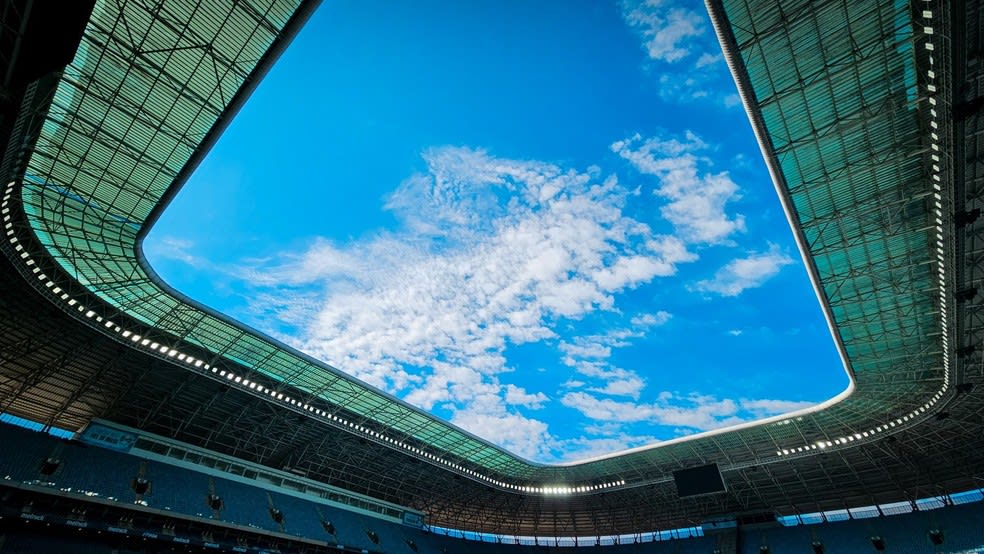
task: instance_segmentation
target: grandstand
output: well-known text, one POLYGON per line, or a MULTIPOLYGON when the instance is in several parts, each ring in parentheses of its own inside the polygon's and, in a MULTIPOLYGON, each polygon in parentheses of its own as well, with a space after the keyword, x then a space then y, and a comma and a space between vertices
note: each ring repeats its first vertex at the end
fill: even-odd
POLYGON ((984 482, 984 289, 984 197, 984 8, 974 0, 707 0, 709 12, 852 385, 847 392, 813 409, 574 464, 533 464, 184 297, 159 280, 142 257, 140 241, 319 2, 309 0, 109 1, 6 0, 0 16, 0 58, 5 68, 0 108, 2 224, 0 268, 0 411, 9 422, 37 422, 41 433, 0 425, 0 552, 154 550, 162 545, 253 552, 531 552, 560 547, 601 545, 613 552, 978 552, 983 548, 984 482))

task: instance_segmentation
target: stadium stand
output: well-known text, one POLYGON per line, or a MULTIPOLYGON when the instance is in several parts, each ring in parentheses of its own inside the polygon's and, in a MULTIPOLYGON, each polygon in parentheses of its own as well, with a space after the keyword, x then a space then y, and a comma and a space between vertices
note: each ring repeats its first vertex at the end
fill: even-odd
POLYGON ((225 507, 221 512, 221 520, 241 524, 260 529, 277 530, 277 527, 270 517, 267 508, 267 501, 263 492, 247 485, 231 480, 215 479, 215 492, 221 496, 225 507))
MULTIPOLYGON (((121 504, 136 505, 136 495, 130 483, 141 467, 152 487, 140 505, 181 514, 206 521, 220 521, 263 532, 279 532, 316 541, 326 546, 373 552, 466 552, 479 554, 504 552, 529 553, 568 549, 545 539, 537 545, 521 544, 516 538, 484 537, 486 542, 457 538, 358 513, 328 503, 215 476, 202 471, 111 450, 0 423, 0 444, 20 444, 15 456, 0 457, 0 476, 6 481, 57 490, 70 495, 110 499, 121 504), (221 496, 225 505, 217 519, 205 502, 210 490, 221 496), (41 475, 42 462, 58 455, 60 467, 50 475, 41 475), (283 513, 283 530, 270 516, 270 507, 283 513), (334 533, 328 533, 323 522, 331 522, 334 533)), ((876 508, 854 511, 861 519, 849 519, 848 513, 829 515, 830 522, 815 515, 816 524, 796 524, 811 518, 786 519, 788 526, 775 521, 739 528, 736 533, 710 533, 706 536, 653 541, 651 537, 622 538, 623 544, 606 546, 606 551, 681 554, 814 552, 814 544, 822 545, 824 553, 875 552, 872 537, 881 537, 887 551, 902 554, 933 554, 939 552, 976 552, 984 547, 984 496, 977 494, 966 504, 952 506, 934 498, 921 502, 922 510, 879 517, 876 508), (931 543, 931 531, 938 531, 946 548, 931 543)), ((91 539, 78 544, 57 536, 37 544, 29 536, 15 532, 6 534, 0 553, 57 551, 106 552, 103 543, 91 539)), ((590 540, 580 546, 594 546, 590 540)))
MULTIPOLYGON (((62 450, 60 472, 53 476, 52 482, 60 483, 78 490, 89 491, 98 491, 101 495, 131 502, 135 501, 136 495, 131 486, 131 481, 137 477, 141 465, 138 459, 120 457, 114 452, 69 441, 62 450)), ((145 497, 151 498, 157 492, 154 488, 145 497)))
MULTIPOLYGON (((17 481, 26 482, 41 479, 41 463, 56 453, 55 443, 45 434, 21 429, 10 425, 0 424, 1 443, 5 445, 16 445, 16 448, 6 449, 0 460, 0 476, 17 481)), ((55 476, 60 475, 60 466, 55 471, 55 476)))
MULTIPOLYGON (((150 484, 148 492, 142 495, 141 505, 205 519, 214 519, 263 531, 280 532, 369 551, 379 551, 404 545, 406 532, 392 523, 359 515, 328 504, 299 498, 284 491, 275 492, 155 460, 142 460, 135 456, 0 423, 0 444, 18 444, 16 456, 0 456, 0 475, 6 480, 52 488, 68 493, 97 496, 127 504, 135 504, 137 496, 130 484, 141 471, 150 484), (223 502, 220 518, 215 518, 206 502, 210 489, 210 480, 223 502), (40 475, 41 463, 53 455, 60 457, 59 467, 52 475, 40 475), (283 528, 270 516, 271 507, 283 513, 283 528), (380 544, 373 543, 365 532, 371 528, 380 538, 380 544), (330 521, 335 529, 334 537, 325 530, 322 521, 330 521)), ((423 543, 425 539, 416 531, 413 540, 423 543)))
POLYGON ((775 553, 790 552, 810 552, 814 541, 822 544, 825 552, 875 552, 871 537, 881 537, 887 552, 906 554, 929 554, 937 552, 977 552, 984 548, 984 530, 980 524, 984 519, 984 504, 978 502, 973 504, 946 507, 928 511, 819 524, 775 528, 758 532, 749 532, 740 554, 760 554, 763 545, 775 553), (933 529, 942 531, 944 547, 931 543, 930 533, 933 529))

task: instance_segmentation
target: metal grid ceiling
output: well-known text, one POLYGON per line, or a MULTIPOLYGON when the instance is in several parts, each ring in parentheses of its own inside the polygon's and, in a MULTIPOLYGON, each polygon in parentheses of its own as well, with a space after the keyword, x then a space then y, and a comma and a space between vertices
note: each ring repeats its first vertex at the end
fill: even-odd
POLYGON ((814 265, 853 371, 859 378, 869 373, 889 373, 903 367, 941 370, 940 326, 930 246, 933 232, 927 199, 931 193, 924 127, 926 98, 920 95, 916 76, 913 25, 908 1, 887 2, 730 2, 728 13, 758 105, 814 265))

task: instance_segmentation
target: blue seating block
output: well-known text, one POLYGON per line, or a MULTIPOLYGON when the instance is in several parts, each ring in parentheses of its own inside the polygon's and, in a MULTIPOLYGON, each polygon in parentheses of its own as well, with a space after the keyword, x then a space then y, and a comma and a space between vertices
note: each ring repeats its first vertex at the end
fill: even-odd
MULTIPOLYGON (((42 461, 56 452, 62 463, 53 475, 43 478, 61 489, 96 492, 103 498, 112 497, 131 504, 136 496, 130 485, 142 468, 152 487, 143 497, 148 506, 212 520, 216 517, 206 502, 211 482, 224 504, 219 520, 268 531, 281 531, 269 514, 270 504, 283 512, 285 533, 321 541, 326 541, 373 552, 414 554, 407 541, 415 543, 418 553, 438 554, 444 549, 451 553, 498 554, 533 554, 557 550, 552 547, 469 541, 427 532, 285 492, 276 492, 235 479, 211 476, 203 471, 74 442, 0 423, 0 443, 11 446, 0 451, 0 476, 21 482, 37 482, 42 461), (330 521, 336 530, 334 538, 324 530, 322 520, 330 521), (378 544, 372 542, 365 532, 370 528, 379 538, 378 544)), ((869 536, 878 535, 884 539, 888 552, 899 554, 934 554, 941 551, 984 552, 984 502, 979 502, 893 516, 740 532, 740 554, 760 554, 760 546, 767 545, 772 554, 801 553, 812 554, 811 541, 820 539, 827 553, 874 552, 869 536), (945 537, 942 550, 931 544, 927 533, 932 529, 940 529, 945 537)), ((711 554, 718 543, 715 536, 667 541, 607 546, 603 550, 608 553, 711 554)), ((34 552, 27 547, 15 546, 14 552, 34 552)))

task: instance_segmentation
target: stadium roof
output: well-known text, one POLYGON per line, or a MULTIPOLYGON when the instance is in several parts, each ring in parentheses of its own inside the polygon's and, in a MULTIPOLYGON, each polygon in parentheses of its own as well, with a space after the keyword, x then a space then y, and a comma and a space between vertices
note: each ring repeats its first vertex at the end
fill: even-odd
MULTIPOLYGON (((955 121, 955 83, 965 78, 980 97, 980 62, 968 59, 962 40, 977 40, 982 16, 970 3, 950 8, 942 2, 708 0, 709 11, 851 380, 853 390, 815 409, 561 467, 531 463, 171 291, 147 266, 140 252, 141 239, 318 2, 276 0, 186 2, 98 2, 73 61, 50 87, 24 106, 4 164, 12 169, 3 193, 4 250, 16 271, 66 315, 39 314, 29 323, 29 299, 8 299, 5 344, 14 353, 33 335, 55 361, 23 364, 7 375, 0 402, 4 410, 72 429, 100 416, 272 465, 303 465, 311 476, 424 510, 440 526, 497 532, 567 535, 641 531, 697 520, 704 514, 758 509, 811 510, 907 498, 920 486, 964 487, 981 476, 982 460, 954 453, 981 441, 981 397, 957 392, 956 384, 980 379, 980 366, 968 364, 966 345, 979 342, 976 312, 955 293, 977 282, 976 265, 957 263, 976 252, 974 234, 963 235, 968 207, 980 186, 981 132, 976 111, 955 121), (730 489, 726 495, 679 500, 672 486, 673 469, 718 462, 730 489), (93 382, 108 382, 119 371, 119 390, 91 399, 93 382), (53 373, 78 373, 58 386, 41 386, 53 373), (951 467, 934 467, 933 452, 951 452, 951 467), (941 410, 967 415, 943 420, 941 410)), ((296 194, 271 182, 269 194, 296 194)))

